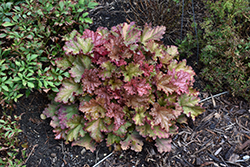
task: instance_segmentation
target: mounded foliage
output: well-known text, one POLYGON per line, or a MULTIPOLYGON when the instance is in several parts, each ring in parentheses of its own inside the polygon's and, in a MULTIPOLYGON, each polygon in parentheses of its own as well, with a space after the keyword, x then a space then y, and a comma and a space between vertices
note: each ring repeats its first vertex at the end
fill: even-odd
POLYGON ((56 60, 57 67, 61 69, 69 72, 70 76, 63 79, 62 84, 52 103, 44 110, 43 114, 51 118, 51 125, 54 129, 56 139, 65 139, 67 143, 72 141, 72 145, 78 145, 83 146, 94 152, 96 144, 106 139, 107 146, 115 144, 120 145, 123 150, 130 149, 140 152, 142 150, 143 142, 143 137, 147 140, 154 140, 159 152, 166 152, 171 150, 171 136, 177 132, 176 122, 185 122, 184 114, 193 119, 198 115, 204 111, 198 104, 199 99, 197 98, 198 92, 192 88, 194 72, 191 67, 187 66, 185 60, 177 62, 178 54, 177 47, 173 46, 163 46, 160 41, 165 30, 165 26, 158 26, 154 28, 146 24, 144 28, 136 27, 135 23, 123 23, 109 30, 105 28, 98 28, 96 32, 86 29, 82 35, 75 31, 71 33, 63 48, 65 52, 64 56, 56 60))

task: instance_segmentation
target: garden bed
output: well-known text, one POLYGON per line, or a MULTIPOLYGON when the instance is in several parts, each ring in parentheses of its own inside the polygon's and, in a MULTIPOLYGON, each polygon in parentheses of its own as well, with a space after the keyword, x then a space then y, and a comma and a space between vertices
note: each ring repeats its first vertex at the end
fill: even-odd
MULTIPOLYGON (((13 114, 22 115, 20 122, 20 127, 23 131, 19 136, 21 149, 27 149, 26 153, 27 157, 22 157, 27 167, 46 167, 50 166, 59 167, 86 167, 93 166, 98 167, 112 166, 123 167, 136 166, 140 167, 147 166, 221 166, 250 166, 249 154, 250 142, 250 107, 247 102, 239 98, 233 97, 229 94, 226 94, 203 101, 202 104, 206 111, 195 119, 195 121, 189 120, 189 124, 184 124, 179 126, 179 133, 173 136, 172 148, 171 152, 162 154, 158 152, 154 145, 150 143, 145 143, 142 152, 137 153, 131 150, 115 152, 113 147, 106 147, 105 141, 98 145, 96 151, 93 153, 82 147, 65 145, 63 140, 54 140, 53 128, 49 125, 51 120, 41 120, 40 115, 50 102, 47 98, 46 94, 35 91, 27 98, 21 97, 15 105, 15 110, 13 114)), ((101 4, 96 8, 90 11, 90 16, 94 21, 89 29, 95 30, 100 26, 109 28, 118 24, 128 21, 126 18, 126 13, 133 15, 129 10, 129 4, 125 4, 118 0, 104 2, 100 0, 101 4)), ((205 83, 197 75, 196 79, 195 86, 200 92, 201 99, 205 99, 212 95, 203 91, 205 83)), ((191 4, 188 4, 188 9, 185 13, 183 34, 191 27, 189 16, 192 15, 191 4)), ((197 16, 197 20, 200 21, 204 12, 202 4, 195 1, 195 9, 197 16)), ((188 63, 195 69, 195 73, 199 74, 199 69, 194 65, 195 61, 191 59, 188 63)), ((170 45, 168 37, 165 37, 165 43, 170 45)))

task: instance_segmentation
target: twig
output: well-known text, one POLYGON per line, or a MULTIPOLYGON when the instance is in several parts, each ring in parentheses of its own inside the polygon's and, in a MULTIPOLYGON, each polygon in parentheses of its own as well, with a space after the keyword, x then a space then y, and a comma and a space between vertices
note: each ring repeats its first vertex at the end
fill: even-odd
MULTIPOLYGON (((214 98, 222 95, 225 94, 229 93, 230 92, 226 91, 215 95, 213 95, 214 98)), ((199 101, 199 103, 203 102, 212 98, 213 97, 209 97, 205 99, 199 101)))
POLYGON ((103 159, 93 166, 94 167, 96 167, 105 160, 113 154, 115 152, 110 153, 108 156, 107 156, 103 158, 103 159))
POLYGON ((64 151, 63 142, 63 141, 59 144, 61 147, 62 151, 63 155, 64 155, 62 160, 64 161, 65 165, 67 165, 67 163, 65 159, 65 155, 66 156, 64 151))
POLYGON ((33 152, 36 146, 37 148, 38 144, 37 144, 33 146, 30 153, 29 154, 27 158, 24 163, 26 163, 30 157, 33 152))

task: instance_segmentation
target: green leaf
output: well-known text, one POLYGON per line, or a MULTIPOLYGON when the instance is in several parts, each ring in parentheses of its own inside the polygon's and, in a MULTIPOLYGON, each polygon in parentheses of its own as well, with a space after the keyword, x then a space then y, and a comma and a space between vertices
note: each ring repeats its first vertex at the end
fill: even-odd
POLYGON ((131 147, 131 149, 137 152, 143 151, 142 150, 143 143, 140 136, 137 132, 133 132, 132 134, 127 136, 127 138, 123 141, 120 142, 121 146, 122 149, 125 150, 126 150, 131 147))
POLYGON ((84 20, 83 21, 87 23, 92 24, 93 23, 92 19, 88 18, 84 18, 84 20))
POLYGON ((1 85, 1 86, 5 91, 9 91, 8 87, 4 84, 1 85))
POLYGON ((162 26, 158 26, 154 28, 153 29, 150 25, 146 24, 144 27, 144 29, 141 37, 141 41, 145 46, 146 42, 147 42, 151 40, 154 40, 159 41, 162 37, 163 39, 163 35, 165 34, 166 27, 162 26))
POLYGON ((67 122, 67 126, 69 126, 70 130, 68 132, 67 139, 66 137, 66 142, 76 140, 80 137, 85 137, 83 136, 87 133, 84 130, 84 125, 85 127, 84 123, 85 123, 84 117, 78 115, 74 117, 67 122))
POLYGON ((87 123, 86 126, 85 130, 89 132, 90 132, 90 136, 97 142, 101 142, 103 140, 103 136, 102 132, 107 131, 107 126, 104 122, 104 119, 100 118, 101 119, 94 120, 90 122, 87 123))
POLYGON ((189 117, 191 116, 191 117, 194 121, 195 117, 204 112, 204 108, 202 108, 202 107, 198 105, 199 99, 197 97, 189 96, 186 94, 183 95, 178 98, 178 102, 181 107, 182 107, 185 114, 189 117))
POLYGON ((160 138, 169 138, 170 134, 160 127, 159 125, 151 127, 148 123, 143 124, 145 125, 140 126, 136 126, 136 129, 140 134, 141 135, 144 137, 151 137, 154 141, 157 137, 160 138))
POLYGON ((91 59, 89 57, 85 56, 80 56, 78 55, 73 63, 73 67, 71 68, 69 72, 71 75, 71 77, 73 77, 75 82, 78 83, 79 83, 82 76, 82 73, 83 75, 85 69, 89 69, 91 64, 91 59))
POLYGON ((146 110, 144 106, 140 106, 142 107, 137 107, 136 109, 136 113, 133 118, 134 122, 136 125, 141 125, 139 126, 144 125, 145 117, 146 115, 145 114, 146 110))
POLYGON ((132 124, 129 122, 124 123, 126 124, 121 125, 121 126, 117 131, 113 131, 114 134, 120 137, 125 137, 127 133, 127 128, 131 126, 132 124))
POLYGON ((136 77, 142 74, 144 72, 139 68, 140 66, 140 64, 131 63, 127 66, 126 67, 126 71, 123 72, 124 77, 124 81, 128 82, 129 81, 134 77, 136 77))
POLYGON ((65 46, 63 47, 67 54, 75 54, 73 55, 79 54, 80 51, 83 51, 84 54, 86 54, 90 52, 91 51, 92 51, 94 45, 91 39, 89 38, 85 39, 77 36, 76 35, 77 41, 73 40, 71 40, 65 43, 65 46))
POLYGON ((14 23, 6 22, 1 25, 5 27, 16 25, 15 24, 17 23, 14 23))
POLYGON ((28 87, 33 88, 36 86, 31 82, 27 82, 28 87))
POLYGON ((91 0, 88 4, 88 8, 92 9, 99 4, 95 2, 91 2, 91 0))
POLYGON ((0 38, 3 38, 7 36, 7 34, 1 33, 0 36, 0 38))
POLYGON ((71 79, 69 80, 65 80, 62 82, 62 86, 57 94, 56 98, 55 96, 55 101, 57 102, 61 102, 66 103, 69 102, 67 101, 74 102, 75 96, 79 95, 79 94, 83 93, 83 92, 82 88, 80 84, 76 83, 72 80, 71 79))
POLYGON ((110 133, 109 133, 106 140, 108 141, 106 142, 108 147, 114 144, 114 143, 118 143, 117 144, 121 141, 121 138, 120 137, 115 135, 116 134, 110 133))
POLYGON ((40 55, 34 54, 32 54, 29 58, 28 60, 30 61, 33 60, 39 56, 40 55))
POLYGON ((94 152, 96 148, 95 147, 95 143, 92 139, 87 133, 84 137, 82 137, 78 140, 72 143, 72 146, 76 145, 84 147, 92 152, 94 152))
POLYGON ((104 69, 101 73, 102 77, 104 78, 108 77, 106 78, 110 78, 112 74, 112 73, 116 71, 116 66, 111 63, 110 61, 107 61, 103 63, 102 62, 101 67, 105 68, 104 69))

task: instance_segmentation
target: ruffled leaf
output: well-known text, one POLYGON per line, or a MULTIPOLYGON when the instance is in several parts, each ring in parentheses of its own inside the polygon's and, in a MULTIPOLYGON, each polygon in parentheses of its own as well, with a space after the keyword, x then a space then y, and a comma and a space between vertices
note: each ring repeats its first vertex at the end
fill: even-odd
POLYGON ((169 54, 173 57, 177 57, 175 56, 179 55, 178 49, 179 48, 173 45, 169 45, 171 46, 167 46, 167 50, 166 50, 168 54, 169 54))
POLYGON ((167 97, 170 93, 171 94, 177 90, 177 86, 176 86, 170 82, 172 80, 172 76, 170 75, 163 74, 161 71, 157 76, 156 78, 157 90, 163 90, 167 95, 167 97))
POLYGON ((64 58, 60 58, 56 59, 55 64, 56 62, 57 67, 62 68, 60 69, 65 70, 69 68, 70 67, 72 67, 72 63, 73 63, 75 59, 76 58, 70 55, 66 56, 62 57, 64 58))
POLYGON ((171 150, 171 144, 172 140, 170 139, 156 139, 155 142, 156 140, 156 144, 155 144, 157 148, 157 150, 161 153, 166 152, 170 152, 171 150))
POLYGON ((72 142, 72 147, 75 146, 75 145, 84 147, 92 152, 94 152, 96 148, 95 147, 95 143, 92 139, 87 133, 85 136, 80 138, 79 140, 72 142))
POLYGON ((181 107, 182 107, 185 114, 190 117, 190 115, 193 120, 194 120, 196 116, 197 116, 203 112, 204 112, 204 109, 200 106, 198 105, 199 99, 199 98, 191 96, 189 96, 186 94, 185 94, 183 95, 178 98, 178 102, 181 107))
POLYGON ((73 66, 69 72, 71 75, 71 77, 73 77, 75 82, 78 83, 79 83, 81 78, 83 74, 85 69, 89 69, 91 64, 91 59, 89 57, 85 56, 80 55, 82 56, 77 56, 74 62, 73 61, 73 66))
POLYGON ((112 72, 113 74, 116 70, 117 69, 115 65, 114 65, 109 61, 103 63, 102 62, 101 67, 103 67, 103 71, 100 72, 102 73, 100 73, 103 79, 104 78, 110 78, 112 76, 112 72))
POLYGON ((146 108, 145 110, 144 106, 140 106, 142 107, 137 107, 136 109, 136 113, 132 119, 133 119, 133 120, 136 125, 141 125, 139 126, 144 125, 145 119, 145 115, 146 117, 145 112, 146 114, 146 108))
POLYGON ((159 125, 168 132, 169 131, 169 127, 173 126, 172 125, 172 120, 176 119, 174 112, 172 109, 164 107, 162 107, 157 103, 155 103, 152 108, 150 114, 151 115, 153 116, 153 121, 155 125, 159 125))
POLYGON ((50 117, 56 116, 55 115, 58 111, 58 103, 54 104, 49 104, 48 107, 45 108, 43 112, 44 116, 45 114, 47 118, 50 117))
POLYGON ((124 40, 124 44, 127 46, 131 44, 135 44, 136 43, 140 40, 141 32, 135 25, 135 22, 131 22, 130 24, 124 23, 123 22, 122 32, 122 36, 124 40))
POLYGON ((93 94, 93 92, 96 88, 102 84, 102 83, 99 78, 98 73, 98 69, 89 69, 91 70, 85 69, 84 74, 83 72, 82 81, 81 79, 83 86, 83 91, 85 91, 90 94, 93 94))
POLYGON ((125 84, 124 87, 127 92, 128 90, 128 93, 132 95, 135 94, 139 94, 139 96, 143 96, 144 94, 148 94, 149 92, 147 91, 151 89, 151 88, 149 84, 147 82, 146 84, 146 79, 140 79, 140 80, 137 78, 133 79, 131 79, 131 81, 125 84))
POLYGON ((177 72, 181 71, 181 70, 190 74, 190 80, 193 81, 193 77, 195 74, 195 73, 192 68, 192 67, 186 65, 186 60, 185 60, 178 62, 175 60, 173 61, 172 61, 168 67, 169 70, 172 71, 173 71, 173 69, 177 72))
POLYGON ((89 132, 90 132, 90 136, 97 142, 101 142, 103 140, 103 136, 102 132, 104 132, 108 130, 107 127, 108 126, 104 123, 104 119, 103 118, 99 118, 101 119, 94 120, 90 122, 86 123, 86 127, 85 130, 89 132))
POLYGON ((158 41, 163 38, 163 36, 165 33, 166 27, 162 26, 158 26, 154 28, 153 29, 150 25, 146 24, 144 27, 144 28, 141 38, 141 42, 144 44, 150 40, 154 40, 158 41))
POLYGON ((146 95, 141 96, 137 95, 129 95, 131 96, 127 96, 126 99, 126 105, 135 109, 138 107, 144 106, 144 107, 148 108, 149 106, 149 100, 150 100, 148 96, 146 95))
POLYGON ((179 89, 176 89, 176 91, 180 96, 183 93, 189 93, 189 89, 188 89, 189 87, 191 76, 188 72, 183 72, 185 71, 181 70, 177 72, 176 73, 174 69, 173 71, 168 71, 168 74, 173 76, 171 82, 179 89))
POLYGON ((108 111, 106 114, 106 116, 110 117, 108 118, 113 118, 114 120, 114 131, 118 130, 121 126, 122 125, 126 122, 125 121, 123 118, 125 115, 124 111, 123 113, 123 109, 120 105, 113 103, 112 102, 109 106, 108 111))
POLYGON ((157 137, 160 138, 169 138, 170 134, 163 129, 159 126, 156 126, 152 127, 147 123, 143 124, 145 125, 140 126, 136 126, 136 130, 140 133, 141 136, 146 137, 151 137, 154 141, 157 137))
POLYGON ((84 137, 84 136, 86 133, 83 128, 84 128, 85 124, 84 126, 85 121, 83 117, 78 115, 74 117, 67 122, 67 125, 70 129, 67 134, 66 142, 76 140, 79 138, 77 137, 84 137))
POLYGON ((86 119, 89 120, 96 120, 100 118, 104 118, 105 117, 106 109, 103 107, 105 103, 105 99, 99 98, 96 99, 98 100, 92 99, 88 102, 81 102, 80 107, 79 105, 79 110, 84 113, 86 119))
POLYGON ((62 129, 59 127, 55 128, 53 131, 55 134, 55 139, 66 139, 66 135, 67 129, 62 129))
POLYGON ((139 134, 135 132, 131 133, 133 134, 127 136, 127 138, 123 141, 120 142, 121 146, 121 148, 124 150, 128 150, 126 149, 130 148, 135 151, 138 152, 140 152, 142 150, 143 142, 142 143, 141 138, 139 134))
POLYGON ((124 77, 124 81, 128 82, 129 81, 134 77, 140 76, 143 72, 139 67, 141 66, 138 64, 131 63, 125 67, 126 69, 123 73, 124 77))
POLYGON ((118 136, 112 133, 109 133, 106 140, 107 140, 106 145, 107 143, 107 147, 108 147, 114 144, 114 143, 118 144, 121 140, 122 139, 118 136))
POLYGON ((66 42, 64 47, 63 48, 67 55, 68 54, 72 54, 74 55, 82 53, 86 54, 92 51, 94 45, 93 44, 92 39, 88 38, 85 39, 81 37, 76 36, 75 38, 71 40, 66 42))
POLYGON ((68 101, 73 102, 74 102, 75 98, 75 96, 76 96, 83 93, 82 88, 80 84, 76 83, 72 80, 71 79, 67 79, 66 81, 66 79, 62 82, 62 86, 57 94, 56 98, 55 96, 55 101, 58 102, 68 103, 68 101))
POLYGON ((127 128, 131 126, 132 124, 129 122, 124 123, 126 124, 121 125, 119 129, 115 131, 113 131, 114 134, 122 138, 126 136, 127 132, 127 128))

